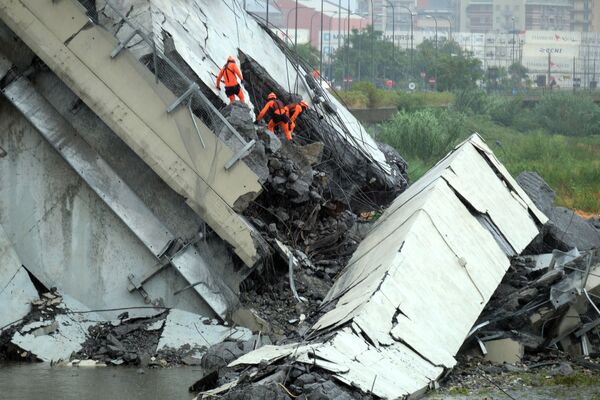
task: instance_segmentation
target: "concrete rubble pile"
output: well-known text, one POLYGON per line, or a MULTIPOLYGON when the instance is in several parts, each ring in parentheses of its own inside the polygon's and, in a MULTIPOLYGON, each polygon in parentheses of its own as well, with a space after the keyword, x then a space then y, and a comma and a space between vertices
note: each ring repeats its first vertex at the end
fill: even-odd
POLYGON ((465 354, 483 356, 490 362, 516 364, 535 364, 546 358, 559 362, 566 358, 585 367, 599 368, 589 362, 589 358, 600 354, 600 310, 597 305, 600 293, 600 228, 597 219, 585 220, 573 211, 554 206, 554 193, 538 174, 526 171, 516 179, 539 208, 550 218, 539 236, 522 255, 513 258, 509 270, 475 325, 465 346, 465 354))
POLYGON ((456 356, 473 326, 510 266, 510 259, 520 254, 539 234, 547 220, 498 161, 478 135, 473 135, 434 167, 431 171, 400 195, 373 225, 326 296, 316 315, 306 318, 310 323, 299 340, 288 339, 243 355, 223 368, 211 372, 211 380, 200 380, 193 388, 201 391, 199 397, 217 395, 230 399, 242 398, 244 393, 253 392, 260 398, 287 398, 291 395, 301 398, 399 398, 423 394, 456 365, 456 356))

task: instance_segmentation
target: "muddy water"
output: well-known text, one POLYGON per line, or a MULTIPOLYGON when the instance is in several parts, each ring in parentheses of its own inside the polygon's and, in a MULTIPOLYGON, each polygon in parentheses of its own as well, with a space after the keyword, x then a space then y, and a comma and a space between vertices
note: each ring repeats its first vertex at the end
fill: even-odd
POLYGON ((188 387, 194 382, 201 377, 201 371, 195 367, 164 369, 144 369, 144 374, 139 374, 135 368, 85 368, 51 367, 47 364, 30 364, 0 365, 0 400, 118 400, 122 399, 133 400, 188 400, 193 399, 193 395, 188 392, 188 387))
MULTIPOLYGON (((139 374, 136 368, 81 368, 51 367, 47 364, 30 364, 4 365, 0 364, 0 400, 153 400, 191 400, 194 396, 188 392, 188 387, 200 377, 202 373, 198 368, 144 369, 144 374, 139 374)), ((518 400, 577 399, 600 400, 600 381, 598 385, 582 387, 548 387, 508 389, 509 394, 518 400)), ((434 392, 426 396, 427 400, 469 400, 480 399, 492 400, 509 399, 506 395, 498 391, 483 390, 469 393, 469 395, 434 392)))

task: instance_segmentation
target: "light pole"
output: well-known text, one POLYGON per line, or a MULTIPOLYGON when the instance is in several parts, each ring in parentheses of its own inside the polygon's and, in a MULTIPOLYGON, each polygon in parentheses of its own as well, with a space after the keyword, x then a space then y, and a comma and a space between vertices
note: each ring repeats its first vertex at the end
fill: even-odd
POLYGON ((324 4, 324 0, 321 0, 321 10, 320 15, 321 13, 320 30, 320 60, 319 77, 319 81, 321 85, 322 83, 323 60, 323 20, 324 4))
POLYGON ((437 18, 434 16, 430 14, 422 14, 425 15, 427 19, 428 18, 432 18, 434 20, 435 26, 435 52, 434 73, 434 77, 435 81, 434 85, 434 89, 437 89, 437 76, 438 70, 437 72, 438 66, 438 25, 437 18))
POLYGON ((338 3, 338 44, 337 48, 339 49, 341 46, 341 19, 342 21, 341 14, 342 16, 341 8, 341 4, 342 0, 339 0, 338 3))
POLYGON ((347 3, 347 38, 348 44, 346 54, 346 65, 344 69, 344 76, 342 80, 344 83, 344 79, 346 80, 346 84, 345 87, 348 88, 350 87, 348 79, 348 75, 350 74, 350 67, 349 69, 350 61, 350 18, 351 14, 350 9, 350 0, 348 0, 347 3))
MULTIPOLYGON (((341 6, 342 0, 338 0, 338 41, 337 50, 335 51, 339 51, 341 47, 341 23, 342 17, 341 6)), ((342 77, 341 81, 342 81, 341 85, 343 86, 343 77, 344 73, 342 67, 342 77)), ((331 53, 330 55, 330 60, 331 58, 331 53)), ((343 66, 343 61, 342 64, 343 66)))
POLYGON ((410 55, 411 73, 414 77, 414 29, 413 18, 415 14, 407 7, 405 6, 399 5, 397 6, 406 9, 410 17, 410 55))
MULTIPOLYGON (((333 16, 329 16, 329 20, 328 45, 328 61, 329 65, 328 70, 329 70, 328 77, 330 83, 332 79, 332 60, 331 39, 331 25, 333 18, 333 16)), ((335 14, 336 13, 332 14, 335 15, 335 14)))
POLYGON ((515 27, 515 18, 513 15, 512 20, 512 60, 512 64, 516 63, 515 62, 515 36, 516 32, 515 27))
POLYGON ((393 44, 392 53, 392 61, 395 62, 395 14, 395 9, 393 4, 388 0, 386 0, 386 1, 392 9, 392 46, 393 44))
POLYGON ((373 0, 370 0, 371 6, 371 31, 372 29, 371 36, 371 72, 373 84, 375 84, 375 73, 374 52, 374 40, 375 36, 374 17, 374 13, 373 0))
POLYGON ((362 19, 360 20, 359 31, 358 52, 357 74, 357 80, 360 81, 361 79, 361 66, 362 46, 362 40, 363 36, 362 27, 362 19))
MULTIPOLYGON (((294 38, 294 50, 297 51, 297 40, 298 18, 298 0, 296 0, 296 4, 294 8, 289 10, 286 17, 286 35, 289 39, 289 35, 290 15, 293 11, 295 15, 294 38)), ((308 7, 302 6, 304 8, 308 9, 308 7)))
POLYGON ((266 0, 266 21, 267 29, 269 26, 269 5, 270 1, 268 0, 266 0))

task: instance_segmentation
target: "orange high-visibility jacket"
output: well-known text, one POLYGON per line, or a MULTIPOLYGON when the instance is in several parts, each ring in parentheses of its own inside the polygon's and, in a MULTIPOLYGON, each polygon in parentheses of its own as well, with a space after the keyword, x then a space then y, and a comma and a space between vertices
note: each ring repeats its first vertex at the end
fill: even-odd
POLYGON ((288 114, 290 118, 291 122, 295 122, 298 117, 303 110, 301 106, 297 103, 293 103, 286 106, 288 110, 288 114), (289 113, 293 113, 294 114, 290 115, 289 114, 289 113))
POLYGON ((216 84, 217 88, 220 88, 221 79, 223 78, 225 87, 229 87, 237 85, 238 83, 236 76, 242 81, 244 80, 242 75, 240 71, 235 62, 228 62, 220 71, 218 75, 216 84))
POLYGON ((267 112, 272 109, 274 114, 279 115, 283 115, 287 114, 288 110, 287 109, 280 100, 274 99, 276 100, 272 100, 268 101, 259 114, 257 118, 257 122, 258 121, 262 120, 267 112))

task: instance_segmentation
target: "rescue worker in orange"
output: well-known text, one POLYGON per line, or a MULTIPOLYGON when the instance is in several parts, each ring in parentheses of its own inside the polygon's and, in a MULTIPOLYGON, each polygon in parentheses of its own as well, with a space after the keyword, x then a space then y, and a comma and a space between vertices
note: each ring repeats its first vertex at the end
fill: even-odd
POLYGON ((216 86, 218 90, 221 90, 220 86, 222 78, 225 86, 225 93, 232 104, 235 100, 236 95, 243 104, 245 99, 243 91, 239 83, 237 78, 240 78, 241 84, 245 84, 244 79, 237 65, 233 56, 229 56, 225 65, 220 71, 217 77, 216 86))
POLYGON ((288 141, 293 139, 290 130, 290 120, 288 116, 288 111, 282 101, 277 99, 276 93, 270 93, 268 96, 268 101, 257 117, 255 123, 257 123, 263 119, 268 113, 270 118, 267 128, 270 131, 274 133, 274 131, 277 126, 281 126, 288 141))
POLYGON ((288 111, 288 116, 290 120, 290 133, 292 134, 295 129, 296 125, 296 121, 301 112, 305 111, 309 106, 305 101, 301 100, 300 102, 287 105, 286 107, 288 111))

